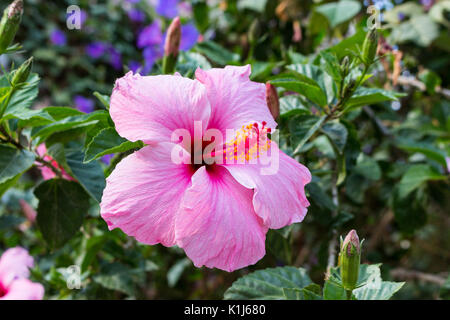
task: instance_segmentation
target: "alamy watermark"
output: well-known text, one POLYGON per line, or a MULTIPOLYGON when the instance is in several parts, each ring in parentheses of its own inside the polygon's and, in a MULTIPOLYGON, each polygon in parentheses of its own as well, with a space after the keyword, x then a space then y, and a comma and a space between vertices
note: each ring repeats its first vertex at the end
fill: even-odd
POLYGON ((225 129, 225 138, 222 131, 217 129, 209 129, 203 130, 201 121, 194 121, 194 137, 191 136, 191 132, 186 129, 177 129, 172 132, 171 141, 177 144, 173 149, 171 155, 172 162, 176 164, 184 164, 207 165, 220 164, 258 165, 259 170, 261 175, 273 175, 277 173, 279 168, 279 152, 277 141, 278 135, 271 131, 271 128, 265 128, 266 123, 253 123, 243 127, 239 130, 229 129, 225 129), (271 136, 269 140, 269 133, 271 136))
POLYGON ((69 30, 80 30, 82 25, 82 13, 80 7, 76 5, 72 5, 67 8, 66 12, 67 14, 66 25, 69 30))

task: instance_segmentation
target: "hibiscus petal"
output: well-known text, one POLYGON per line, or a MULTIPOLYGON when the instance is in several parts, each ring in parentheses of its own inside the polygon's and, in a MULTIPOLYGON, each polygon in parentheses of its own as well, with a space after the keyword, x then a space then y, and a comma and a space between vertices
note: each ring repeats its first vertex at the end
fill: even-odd
POLYGON ((268 127, 275 129, 277 125, 272 116, 268 108, 266 101, 266 92, 264 84, 250 81, 249 77, 251 70, 250 64, 242 67, 232 66, 227 66, 223 69, 216 68, 205 71, 199 68, 196 71, 196 79, 205 85, 211 106, 211 117, 209 123, 209 128, 219 129, 225 137, 226 129, 231 129, 235 130, 240 129, 245 125, 251 124, 255 122, 266 122, 268 127))
POLYGON ((107 179, 107 183, 103 195, 101 205, 101 215, 108 225, 110 229, 119 228, 129 235, 134 237, 140 242, 152 245, 158 243, 168 246, 175 245, 174 227, 175 219, 183 194, 189 185, 192 174, 191 166, 182 164, 178 165, 171 161, 171 153, 173 148, 181 153, 183 161, 190 159, 190 155, 179 146, 171 143, 162 143, 146 147, 129 156, 120 162, 112 173, 107 179))
POLYGON ((311 180, 311 174, 307 168, 290 157, 277 148, 276 143, 272 141, 271 146, 272 152, 266 159, 270 158, 272 162, 262 165, 260 159, 254 164, 226 164, 224 166, 238 182, 247 188, 254 189, 253 204, 256 214, 261 218, 266 226, 273 229, 277 229, 296 222, 301 222, 305 217, 309 203, 306 197, 304 188, 311 180), (273 152, 278 153, 278 157, 272 157, 273 152), (262 173, 265 168, 267 174, 262 173), (271 173, 268 168, 272 168, 271 173))
POLYGON ((0 283, 5 287, 9 286, 9 284, 18 278, 27 278, 29 275, 29 268, 33 267, 34 262, 32 257, 28 253, 26 249, 19 247, 9 249, 4 252, 0 259, 0 283))
POLYGON ((130 72, 123 77, 117 80, 111 97, 110 112, 118 133, 129 140, 133 141, 142 140, 147 143, 156 142, 170 142, 172 132, 177 129, 187 129, 193 138, 194 130, 194 121, 201 121, 203 132, 206 128, 210 114, 210 107, 204 86, 197 81, 178 76, 169 75, 147 76, 134 75, 130 72))
POLYGON ((24 278, 13 281, 7 290, 7 292, 4 296, 0 298, 0 300, 42 300, 44 293, 44 287, 39 283, 35 283, 27 279, 24 278))
POLYGON ((187 255, 197 267, 205 266, 211 268, 215 267, 229 272, 255 263, 265 255, 265 237, 267 230, 255 213, 251 201, 253 192, 237 183, 229 173, 224 168, 217 166, 207 169, 203 166, 197 170, 192 179, 192 185, 186 192, 179 212, 176 219, 176 234, 177 244, 184 249, 187 255))

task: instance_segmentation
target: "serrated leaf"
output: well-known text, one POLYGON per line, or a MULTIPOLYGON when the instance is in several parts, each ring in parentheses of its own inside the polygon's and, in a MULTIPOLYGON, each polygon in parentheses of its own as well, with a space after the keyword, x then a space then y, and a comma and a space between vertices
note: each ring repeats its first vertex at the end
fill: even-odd
POLYGON ((212 61, 220 65, 226 65, 232 62, 235 62, 239 60, 239 55, 232 52, 226 49, 220 45, 214 42, 210 41, 205 41, 196 44, 195 49, 199 52, 207 57, 212 61))
POLYGON ((397 98, 405 95, 395 92, 377 88, 371 88, 359 87, 356 91, 346 104, 344 111, 347 112, 356 108, 360 106, 374 104, 386 101, 394 101, 399 99, 397 98))
POLYGON ((294 154, 298 153, 306 142, 319 130, 322 124, 326 118, 326 116, 321 117, 310 115, 299 115, 293 117, 289 122, 289 130, 291 134, 291 141, 295 147, 294 154))
POLYGON ((225 293, 224 298, 228 300, 245 299, 258 299, 273 300, 286 299, 283 289, 301 289, 311 284, 312 282, 305 269, 292 267, 286 267, 270 268, 253 272, 237 280, 233 284, 225 293))
POLYGON ((109 116, 106 111, 101 110, 88 114, 84 114, 66 117, 47 125, 41 127, 37 127, 33 129, 32 134, 32 138, 40 138, 40 140, 44 140, 52 134, 69 130, 81 127, 85 127, 96 124, 99 121, 109 116))
POLYGON ((185 258, 178 261, 168 270, 167 275, 167 279, 169 287, 174 287, 180 278, 185 269, 192 264, 190 260, 186 258, 185 258))
POLYGON ((84 159, 84 163, 88 163, 105 155, 108 154, 123 152, 133 149, 143 147, 143 143, 141 141, 133 142, 127 140, 118 135, 118 134, 114 128, 107 128, 99 132, 96 136, 92 138, 91 142, 87 146, 84 159))
POLYGON ((105 178, 103 170, 101 166, 98 162, 83 163, 84 154, 81 150, 81 148, 68 146, 64 150, 66 162, 71 172, 76 180, 80 182, 84 189, 98 202, 100 202, 102 197, 103 191, 106 185, 105 178))
POLYGON ((399 197, 402 198, 406 197, 409 193, 416 189, 420 186, 427 181, 434 180, 443 180, 447 178, 440 174, 437 170, 432 167, 428 165, 422 164, 418 164, 410 167, 405 173, 400 181, 399 186, 399 197))
POLYGON ((394 282, 382 281, 379 287, 373 288, 367 285, 357 289, 353 290, 353 294, 357 300, 388 300, 397 292, 404 286, 404 282, 394 282))
POLYGON ((302 114, 308 113, 309 115, 309 110, 303 103, 303 102, 299 96, 295 95, 288 95, 284 96, 279 99, 280 103, 280 116, 283 117, 288 117, 295 114, 302 114))
POLYGON ((322 128, 322 130, 339 152, 339 154, 342 154, 346 144, 347 140, 348 133, 346 127, 340 123, 336 121, 332 121, 334 122, 329 122, 325 124, 322 128))
MULTIPOLYGON (((27 84, 14 92, 3 115, 3 119, 7 120, 16 118, 21 119, 28 119, 33 112, 27 115, 27 110, 32 111, 29 109, 36 98, 38 94, 39 75, 35 74, 31 74, 27 80, 27 84)), ((5 75, 0 78, 0 87, 8 87, 10 86, 5 75)))
POLYGON ((358 14, 361 9, 361 5, 359 2, 351 0, 341 0, 343 1, 334 2, 321 5, 315 8, 315 11, 320 13, 324 15, 328 19, 331 29, 342 23, 349 20, 358 14))
POLYGON ((33 153, 27 150, 20 150, 11 147, 0 145, 0 185, 6 182, 9 180, 14 178, 30 168, 34 164, 35 156, 33 153))
POLYGON ((37 223, 41 231, 44 238, 51 248, 53 249, 61 246, 74 236, 81 226, 85 215, 89 208, 89 200, 88 196, 81 186, 77 182, 60 179, 53 179, 42 182, 35 190, 34 193, 39 200, 39 204, 37 210, 37 223))

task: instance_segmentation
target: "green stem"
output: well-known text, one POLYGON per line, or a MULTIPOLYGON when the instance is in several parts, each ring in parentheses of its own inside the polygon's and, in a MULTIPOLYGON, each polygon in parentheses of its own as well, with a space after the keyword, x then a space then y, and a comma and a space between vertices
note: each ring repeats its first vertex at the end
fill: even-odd
POLYGON ((347 300, 352 300, 352 290, 346 290, 347 300))
POLYGON ((9 105, 11 98, 15 90, 13 89, 15 88, 11 88, 11 89, 8 94, 8 96, 6 100, 2 105, 0 112, 0 123, 1 125, 2 118, 6 110, 8 105, 9 105))

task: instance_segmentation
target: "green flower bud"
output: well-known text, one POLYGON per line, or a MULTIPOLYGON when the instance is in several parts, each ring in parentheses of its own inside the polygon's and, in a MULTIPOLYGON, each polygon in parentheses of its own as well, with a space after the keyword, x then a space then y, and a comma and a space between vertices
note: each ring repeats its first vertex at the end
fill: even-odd
POLYGON ((13 40, 15 36, 19 26, 23 12, 23 0, 16 0, 7 7, 4 11, 2 18, 0 22, 0 54, 4 52, 9 47, 13 40))
POLYGON ((369 30, 364 41, 362 51, 362 55, 363 63, 367 66, 371 65, 373 62, 375 58, 377 50, 378 44, 378 32, 376 28, 372 28, 374 29, 369 30))
POLYGON ((345 56, 342 62, 340 67, 343 78, 345 78, 348 74, 349 73, 350 61, 348 56, 345 56))
POLYGON ((341 249, 339 255, 339 262, 342 281, 343 287, 347 290, 351 291, 356 287, 359 274, 360 261, 361 253, 360 242, 357 234, 355 230, 351 230, 345 238, 341 245, 341 249))
POLYGON ((357 81, 355 79, 351 79, 347 85, 345 86, 344 91, 344 96, 346 99, 350 98, 355 90, 357 85, 357 81))
POLYGON ((31 72, 32 67, 33 63, 33 56, 26 61, 16 70, 15 70, 11 83, 13 87, 16 87, 26 82, 31 72))

